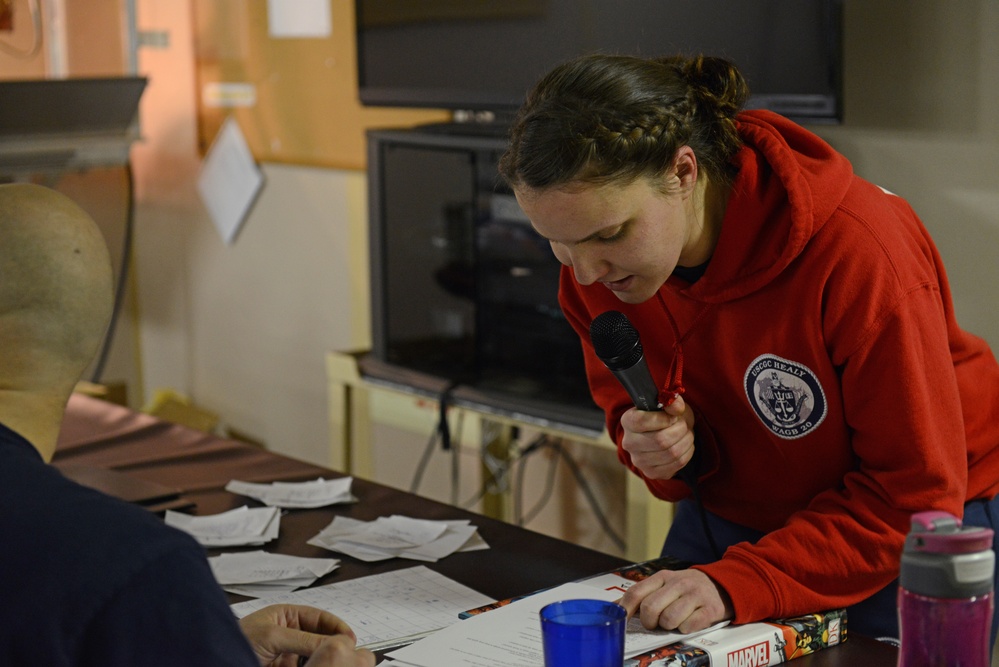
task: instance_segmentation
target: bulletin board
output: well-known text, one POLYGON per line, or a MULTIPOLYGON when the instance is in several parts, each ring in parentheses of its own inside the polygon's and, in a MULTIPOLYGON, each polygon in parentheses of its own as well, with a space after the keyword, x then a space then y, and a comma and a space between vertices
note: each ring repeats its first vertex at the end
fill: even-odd
POLYGON ((197 73, 199 145, 204 154, 228 115, 235 117, 256 160, 349 169, 364 169, 366 161, 365 129, 376 127, 409 127, 423 123, 450 121, 450 113, 442 110, 363 107, 358 100, 353 0, 327 0, 331 6, 331 31, 323 37, 278 37, 271 31, 266 0, 194 0, 194 36, 197 73))

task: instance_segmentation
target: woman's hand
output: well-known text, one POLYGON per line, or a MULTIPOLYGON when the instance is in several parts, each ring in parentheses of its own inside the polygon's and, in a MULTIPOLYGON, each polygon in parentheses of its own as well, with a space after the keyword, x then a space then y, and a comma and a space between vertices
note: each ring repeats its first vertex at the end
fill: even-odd
POLYGON ((687 633, 698 631, 709 627, 721 621, 732 619, 734 615, 731 602, 726 592, 700 570, 688 569, 679 571, 662 570, 635 584, 629 588, 619 602, 627 610, 629 618, 637 614, 643 626, 649 629, 661 628, 687 633))
POLYGON ((623 429, 622 448, 630 455, 633 465, 648 479, 670 479, 692 459, 694 452, 694 416, 681 397, 678 397, 661 411, 643 411, 633 407, 623 414, 620 422, 623 429))

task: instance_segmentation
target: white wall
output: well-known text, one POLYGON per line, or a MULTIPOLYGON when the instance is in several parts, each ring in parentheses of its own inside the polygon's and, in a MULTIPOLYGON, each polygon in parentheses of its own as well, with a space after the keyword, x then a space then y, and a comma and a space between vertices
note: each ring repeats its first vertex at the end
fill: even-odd
MULTIPOLYGON (((137 287, 144 394, 160 387, 172 387, 219 414, 227 424, 265 442, 272 450, 326 464, 327 428, 324 352, 361 348, 368 341, 365 287, 365 182, 360 172, 265 164, 266 187, 234 246, 223 245, 196 196, 195 107, 189 0, 139 0, 139 28, 168 31, 172 42, 167 50, 142 49, 139 70, 152 76, 143 107, 145 143, 134 150, 140 200, 137 236, 137 287)), ((999 348, 999 320, 993 302, 999 255, 999 30, 999 4, 992 0, 846 0, 846 119, 844 125, 813 128, 853 160, 858 173, 907 198, 921 215, 945 255, 961 323, 999 348)), ((425 436, 409 438, 395 431, 384 436, 380 476, 406 486, 425 436), (400 459, 390 455, 401 447, 407 451, 400 459)), ((446 498, 446 459, 436 456, 428 494, 446 498)), ((606 491, 606 503, 619 507, 621 499, 606 491)))
POLYGON ((158 388, 172 388, 190 397, 196 404, 219 414, 223 423, 286 454, 321 463, 327 463, 325 351, 367 346, 366 207, 365 179, 361 172, 305 168, 291 165, 263 164, 265 186, 232 246, 224 244, 195 191, 200 162, 196 149, 195 85, 189 0, 149 0, 138 3, 139 30, 165 31, 171 36, 168 48, 140 50, 140 71, 151 79, 142 107, 144 142, 132 151, 138 179, 139 217, 136 237, 144 401, 158 388))
POLYGON ((999 3, 989 0, 950 2, 943 0, 913 0, 909 2, 847 0, 846 7, 846 34, 845 123, 840 127, 814 128, 853 161, 855 172, 906 198, 923 220, 942 253, 952 285, 958 319, 965 328, 988 339, 994 350, 999 350, 999 310, 995 306, 995 282, 999 274, 999 30, 999 3))

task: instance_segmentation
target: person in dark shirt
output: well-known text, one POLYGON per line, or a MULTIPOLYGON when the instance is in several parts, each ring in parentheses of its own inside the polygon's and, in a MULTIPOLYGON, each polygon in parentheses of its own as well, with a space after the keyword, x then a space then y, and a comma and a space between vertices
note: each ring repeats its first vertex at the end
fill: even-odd
POLYGON ((272 605, 237 621, 213 576, 201 546, 187 534, 167 526, 149 512, 74 483, 47 464, 53 456, 65 406, 77 381, 90 363, 105 332, 112 308, 112 271, 102 233, 86 213, 64 195, 34 184, 0 184, 0 532, 4 537, 0 550, 0 664, 62 666, 293 665, 306 658, 310 667, 371 667, 375 661, 372 652, 354 647, 357 639, 347 624, 328 612, 300 605, 272 605))

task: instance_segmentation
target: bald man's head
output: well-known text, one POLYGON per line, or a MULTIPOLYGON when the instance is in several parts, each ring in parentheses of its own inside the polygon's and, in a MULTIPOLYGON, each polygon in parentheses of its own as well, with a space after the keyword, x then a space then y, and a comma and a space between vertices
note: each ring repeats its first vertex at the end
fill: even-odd
POLYGON ((61 388, 74 384, 92 360, 105 333, 113 305, 112 269, 103 236, 89 215, 66 196, 44 187, 30 184, 0 184, 0 383, 7 389, 32 390, 55 383, 61 388))

